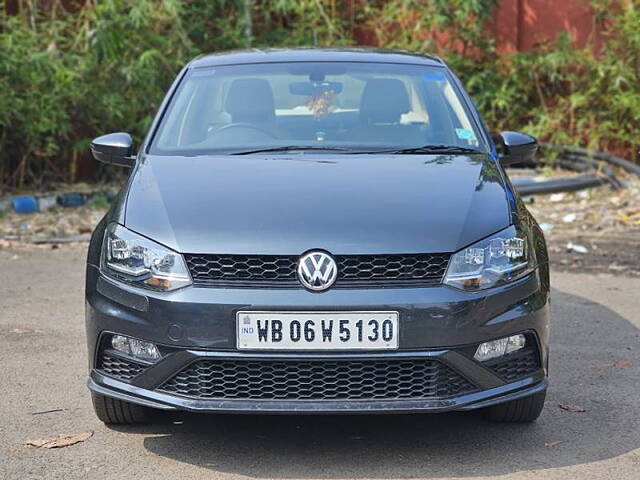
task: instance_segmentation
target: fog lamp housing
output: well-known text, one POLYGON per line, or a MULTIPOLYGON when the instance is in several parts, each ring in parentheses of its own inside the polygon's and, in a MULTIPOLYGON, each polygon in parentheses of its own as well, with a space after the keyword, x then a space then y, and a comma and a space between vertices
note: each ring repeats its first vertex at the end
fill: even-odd
POLYGON ((113 335, 111 339, 111 345, 113 349, 130 357, 149 362, 155 362, 161 358, 161 355, 156 345, 152 343, 137 339, 121 335, 113 335))
POLYGON ((483 343, 478 346, 474 356, 474 359, 481 362, 500 357, 519 350, 525 347, 526 343, 525 335, 521 334, 519 334, 483 343))

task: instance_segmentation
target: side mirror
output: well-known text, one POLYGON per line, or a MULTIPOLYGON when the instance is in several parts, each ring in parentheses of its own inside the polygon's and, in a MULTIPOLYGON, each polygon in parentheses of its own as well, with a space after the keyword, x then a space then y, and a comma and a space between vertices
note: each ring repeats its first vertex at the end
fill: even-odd
POLYGON ((132 146, 133 142, 131 137, 128 133, 120 132, 104 135, 96 138, 92 141, 90 146, 92 154, 96 160, 108 164, 131 167, 135 164, 135 158, 132 154, 132 146))
POLYGON ((532 161, 538 148, 538 144, 536 138, 522 133, 510 131, 500 132, 500 136, 503 147, 503 154, 500 158, 501 165, 508 165, 516 163, 524 163, 532 161))

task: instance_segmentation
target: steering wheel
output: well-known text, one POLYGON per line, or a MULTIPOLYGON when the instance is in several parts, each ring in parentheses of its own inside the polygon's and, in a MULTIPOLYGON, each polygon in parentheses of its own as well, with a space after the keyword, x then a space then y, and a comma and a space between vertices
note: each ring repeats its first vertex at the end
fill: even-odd
POLYGON ((219 128, 212 133, 215 135, 220 132, 237 128, 247 128, 252 129, 264 134, 269 137, 275 138, 272 133, 267 131, 267 130, 250 123, 239 122, 237 123, 230 123, 219 128))

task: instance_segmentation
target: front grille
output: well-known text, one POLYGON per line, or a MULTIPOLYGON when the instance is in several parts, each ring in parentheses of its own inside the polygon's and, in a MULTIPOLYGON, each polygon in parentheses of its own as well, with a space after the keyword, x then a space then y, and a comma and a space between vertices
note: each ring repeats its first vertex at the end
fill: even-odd
POLYGON ((486 362, 486 366, 492 370, 504 380, 508 382, 511 382, 527 376, 535 372, 541 368, 539 356, 537 348, 528 348, 515 352, 494 360, 486 362))
POLYGON ((402 399, 447 398, 475 390, 474 386, 447 366, 437 361, 428 359, 398 359, 354 360, 350 359, 324 360, 267 360, 207 359, 192 363, 161 386, 160 390, 173 394, 199 399, 322 400, 402 399))
POLYGON ((143 371, 145 370, 146 366, 118 357, 111 355, 107 353, 103 353, 99 365, 98 370, 105 374, 124 380, 128 381, 135 377, 143 371))
MULTIPOLYGON (((395 255, 351 255, 335 256, 338 267, 338 275, 335 287, 402 285, 436 285, 441 283, 451 254, 415 254, 395 255)), ((249 286, 257 285, 281 287, 295 287, 300 286, 296 273, 299 256, 243 255, 186 254, 185 258, 195 285, 211 286, 222 285, 249 286)))
POLYGON ((187 254, 185 257, 194 283, 206 284, 225 281, 238 282, 296 282, 297 257, 287 256, 276 256, 218 255, 197 255, 187 254))

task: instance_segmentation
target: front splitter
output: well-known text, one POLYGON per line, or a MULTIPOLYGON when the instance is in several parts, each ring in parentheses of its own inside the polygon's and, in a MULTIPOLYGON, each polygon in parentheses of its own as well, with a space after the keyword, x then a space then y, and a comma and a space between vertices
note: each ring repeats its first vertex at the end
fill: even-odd
POLYGON ((162 392, 144 389, 119 381, 93 370, 87 382, 89 389, 96 393, 124 401, 162 410, 178 410, 219 413, 276 414, 373 414, 396 413, 434 413, 450 411, 478 409, 528 396, 545 390, 548 386, 548 380, 541 371, 516 382, 485 390, 477 391, 456 397, 441 399, 361 400, 235 400, 199 399, 170 395, 162 392))

